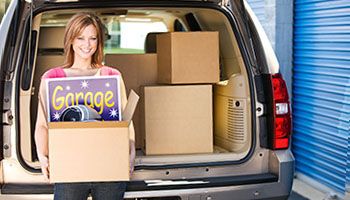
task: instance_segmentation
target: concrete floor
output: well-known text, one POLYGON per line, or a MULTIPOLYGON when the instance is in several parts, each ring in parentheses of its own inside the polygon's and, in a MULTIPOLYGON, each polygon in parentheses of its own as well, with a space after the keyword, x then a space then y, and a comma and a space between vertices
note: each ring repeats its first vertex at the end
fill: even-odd
POLYGON ((287 200, 328 200, 329 198, 326 193, 324 193, 318 190, 306 183, 296 178, 295 177, 293 184, 293 191, 289 199, 287 200))
POLYGON ((293 190, 289 198, 287 199, 290 200, 309 200, 309 199, 303 196, 298 193, 297 193, 294 191, 293 190))

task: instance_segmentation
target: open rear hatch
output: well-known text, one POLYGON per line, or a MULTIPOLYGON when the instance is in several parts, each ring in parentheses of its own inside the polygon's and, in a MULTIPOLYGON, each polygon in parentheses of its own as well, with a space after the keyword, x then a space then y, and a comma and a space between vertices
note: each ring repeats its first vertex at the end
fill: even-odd
MULTIPOLYGON (((121 71, 128 91, 133 89, 142 97, 134 117, 135 135, 137 151, 135 163, 135 172, 132 179, 136 181, 129 186, 130 191, 145 187, 154 188, 148 184, 139 187, 137 180, 142 182, 147 179, 169 179, 173 180, 188 179, 190 183, 204 181, 202 186, 233 184, 248 184, 256 178, 262 181, 275 181, 277 177, 268 173, 267 161, 269 157, 267 150, 253 151, 256 147, 255 106, 252 72, 255 66, 245 22, 241 17, 242 1, 230 2, 197 1, 175 1, 153 2, 149 1, 125 2, 117 2, 107 1, 103 6, 83 1, 66 2, 52 1, 34 1, 32 16, 33 31, 37 33, 36 38, 31 40, 25 39, 26 42, 38 41, 30 45, 36 53, 22 56, 34 59, 26 68, 19 64, 22 85, 19 89, 17 116, 21 116, 18 131, 20 159, 33 172, 39 172, 33 136, 36 117, 37 94, 42 74, 51 67, 60 65, 64 60, 62 39, 65 24, 72 15, 80 11, 95 12, 104 21, 109 39, 105 41, 106 46, 105 65, 115 67, 121 71), (182 72, 186 69, 205 69, 199 72, 182 72), (134 41, 142 41, 141 47, 129 45, 134 41), (139 30, 139 35, 135 34, 134 26, 145 27, 139 30), (187 55, 197 55, 195 59, 185 59, 187 55), (167 63, 161 66, 163 71, 159 71, 159 62, 167 63), (199 66, 195 63, 201 60, 207 60, 199 66), (188 66, 176 73, 174 69, 188 66), (208 73, 213 67, 216 74, 208 73), (217 65, 208 65, 216 61, 217 65), (233 6, 233 12, 228 9, 233 6), (186 42, 191 41, 190 47, 186 42), (160 53, 157 49, 163 49, 160 53), (185 76, 192 73, 190 77, 185 76), (207 176, 208 180, 202 178, 207 176), (176 56, 175 51, 179 52, 176 56)), ((181 187, 187 187, 185 182, 181 187)))

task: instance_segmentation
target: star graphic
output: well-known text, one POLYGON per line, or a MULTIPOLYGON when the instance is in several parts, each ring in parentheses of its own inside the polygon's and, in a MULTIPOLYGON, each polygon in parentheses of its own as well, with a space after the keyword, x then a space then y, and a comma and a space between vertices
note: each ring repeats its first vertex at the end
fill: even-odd
POLYGON ((82 84, 80 84, 82 89, 85 89, 89 87, 89 85, 88 81, 85 80, 80 83, 82 84))
POLYGON ((118 116, 117 109, 113 108, 111 109, 110 109, 109 113, 110 117, 115 118, 118 116))
POLYGON ((70 86, 66 86, 66 90, 70 90, 71 89, 70 86))
POLYGON ((53 115, 53 119, 57 121, 59 120, 60 116, 61 115, 57 112, 56 111, 53 115))
POLYGON ((106 87, 110 87, 110 83, 108 81, 105 85, 106 87))

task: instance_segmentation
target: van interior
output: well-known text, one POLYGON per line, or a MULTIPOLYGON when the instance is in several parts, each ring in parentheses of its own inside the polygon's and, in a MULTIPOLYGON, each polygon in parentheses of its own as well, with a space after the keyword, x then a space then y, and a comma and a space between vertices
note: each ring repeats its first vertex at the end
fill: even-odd
MULTIPOLYGON (((227 161, 237 161, 243 159, 248 153, 253 145, 250 92, 247 72, 234 30, 234 27, 224 14, 216 10, 203 8, 131 8, 127 9, 113 8, 98 8, 100 9, 83 10, 98 14, 105 26, 104 65, 114 67, 122 72, 128 94, 132 88, 140 95, 140 101, 134 116, 133 121, 135 128, 135 138, 137 154, 134 166, 143 165, 185 164, 227 161), (217 32, 219 36, 218 44, 219 48, 219 81, 215 83, 208 83, 203 85, 211 85, 211 99, 212 123, 208 126, 202 125, 210 128, 211 135, 203 134, 198 140, 190 142, 195 146, 201 145, 202 139, 211 141, 212 148, 211 152, 181 153, 172 153, 147 154, 145 150, 148 146, 145 141, 144 117, 149 108, 143 108, 145 104, 144 95, 145 87, 165 85, 157 82, 158 78, 157 65, 157 51, 156 36, 168 32, 217 32), (148 66, 147 71, 139 66, 148 66), (128 84, 136 79, 140 80, 132 84, 128 84)), ((65 25, 71 16, 82 10, 73 9, 67 10, 46 11, 37 15, 33 18, 33 30, 37 31, 38 37, 35 54, 31 83, 28 89, 20 89, 20 115, 21 152, 24 159, 30 166, 40 168, 37 159, 34 138, 34 134, 37 111, 39 85, 44 72, 51 68, 62 65, 65 59, 64 53, 63 40, 65 25)), ((198 86, 197 82, 189 85, 198 86)))

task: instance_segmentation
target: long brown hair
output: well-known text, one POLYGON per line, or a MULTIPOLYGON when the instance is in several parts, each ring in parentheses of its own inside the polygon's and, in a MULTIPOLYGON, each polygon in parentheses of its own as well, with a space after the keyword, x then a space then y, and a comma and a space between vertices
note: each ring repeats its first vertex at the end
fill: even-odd
POLYGON ((92 67, 94 68, 102 66, 103 55, 104 39, 104 27, 100 19, 95 15, 91 13, 81 12, 71 17, 66 26, 64 38, 64 48, 66 57, 65 60, 64 67, 67 68, 72 66, 74 62, 74 51, 72 46, 73 40, 81 34, 81 33, 87 26, 92 25, 96 28, 97 36, 98 43, 96 51, 93 55, 91 61, 92 67))

